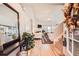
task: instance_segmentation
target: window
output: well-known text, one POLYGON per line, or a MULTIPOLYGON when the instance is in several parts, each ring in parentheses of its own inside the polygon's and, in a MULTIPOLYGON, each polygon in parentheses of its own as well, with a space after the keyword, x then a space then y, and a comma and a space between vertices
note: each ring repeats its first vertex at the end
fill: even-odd
POLYGON ((50 25, 43 25, 42 28, 44 30, 47 32, 52 32, 52 26, 50 25))

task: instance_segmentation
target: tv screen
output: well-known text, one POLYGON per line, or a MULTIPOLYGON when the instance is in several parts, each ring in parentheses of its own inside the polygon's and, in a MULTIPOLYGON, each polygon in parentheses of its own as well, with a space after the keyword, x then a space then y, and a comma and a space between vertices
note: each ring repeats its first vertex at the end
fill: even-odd
POLYGON ((38 25, 38 28, 42 28, 42 25, 38 25))

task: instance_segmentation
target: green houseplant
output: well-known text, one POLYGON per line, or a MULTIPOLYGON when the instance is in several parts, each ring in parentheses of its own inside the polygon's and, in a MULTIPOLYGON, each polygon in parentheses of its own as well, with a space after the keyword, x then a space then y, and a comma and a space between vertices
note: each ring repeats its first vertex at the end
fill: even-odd
POLYGON ((12 39, 16 39, 16 35, 14 33, 12 36, 12 39))
POLYGON ((25 47, 26 45, 26 50, 28 50, 34 47, 35 46, 34 43, 34 35, 26 32, 24 32, 22 36, 22 38, 24 41, 25 47))

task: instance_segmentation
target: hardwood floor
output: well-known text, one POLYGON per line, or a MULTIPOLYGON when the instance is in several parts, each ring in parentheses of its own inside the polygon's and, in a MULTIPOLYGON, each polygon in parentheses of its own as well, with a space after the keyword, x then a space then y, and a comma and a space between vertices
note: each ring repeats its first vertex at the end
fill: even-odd
POLYGON ((53 44, 42 44, 42 41, 40 40, 35 40, 35 47, 32 49, 30 51, 28 56, 63 56, 65 55, 61 52, 62 50, 63 49, 59 49, 56 47, 57 46, 52 43, 53 44))

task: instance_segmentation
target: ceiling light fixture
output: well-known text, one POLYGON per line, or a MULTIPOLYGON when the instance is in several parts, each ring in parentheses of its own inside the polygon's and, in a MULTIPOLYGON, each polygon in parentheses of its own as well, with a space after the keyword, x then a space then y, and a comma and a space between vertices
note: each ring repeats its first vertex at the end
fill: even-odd
POLYGON ((49 21, 52 19, 48 18, 48 22, 49 21))

